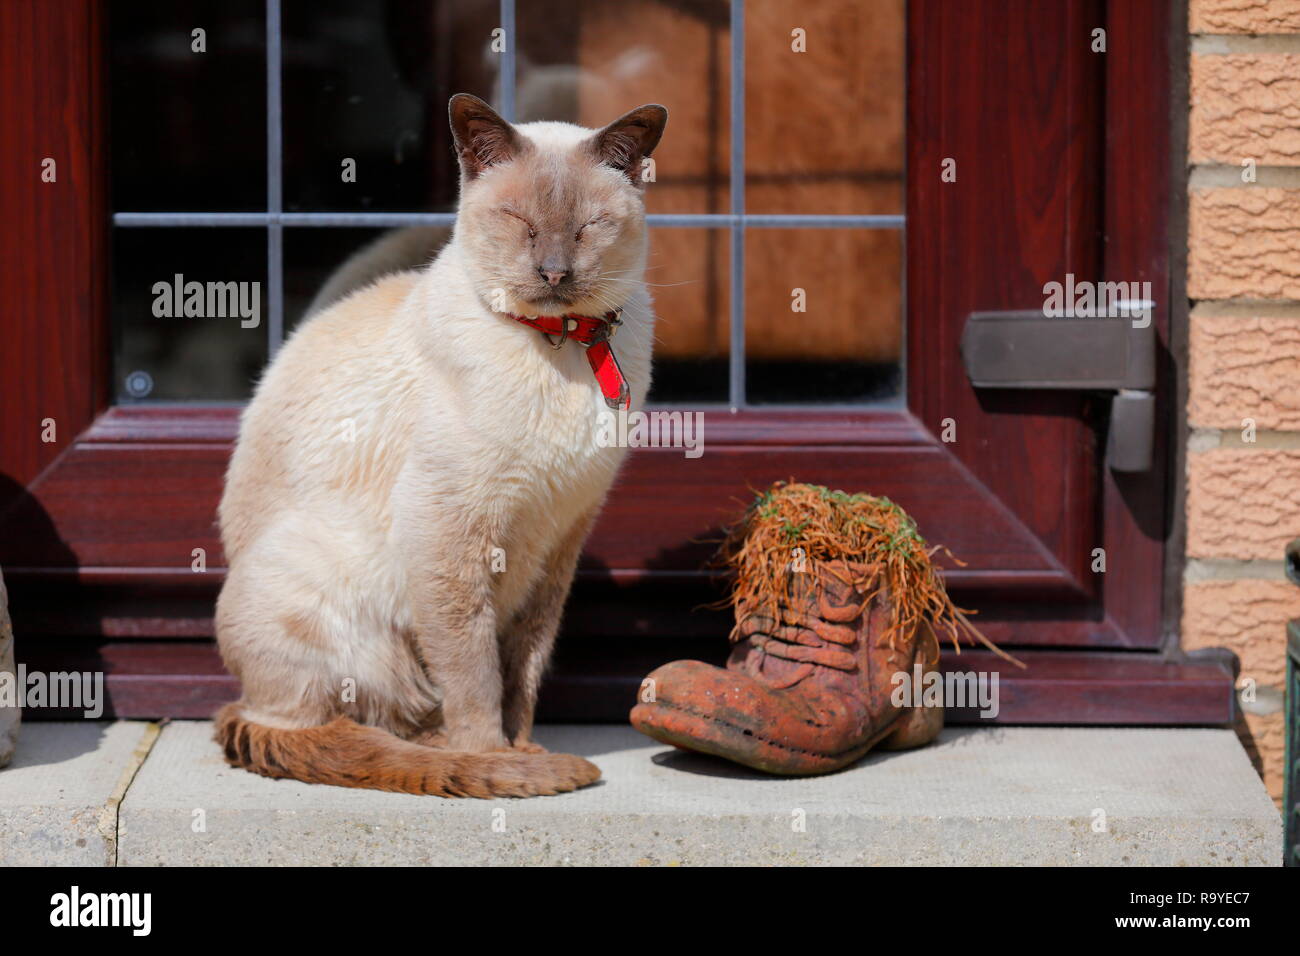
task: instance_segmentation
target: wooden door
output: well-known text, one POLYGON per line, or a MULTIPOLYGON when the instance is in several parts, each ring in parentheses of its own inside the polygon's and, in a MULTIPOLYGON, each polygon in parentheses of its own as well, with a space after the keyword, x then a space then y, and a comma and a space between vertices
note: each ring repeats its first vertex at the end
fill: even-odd
MULTIPOLYGON (((1021 651, 1029 671, 1003 671, 1002 722, 1216 723, 1231 719, 1231 676, 1219 665, 1178 663, 1164 653, 1163 578, 1169 495, 1164 444, 1170 425, 1168 363, 1160 368, 1160 438, 1151 470, 1121 475, 1104 466, 1105 405, 1096 394, 1039 391, 991 392, 973 389, 961 364, 958 341, 971 312, 1042 308, 1044 283, 1073 276, 1153 283, 1159 340, 1168 335, 1168 3, 911 2, 906 9, 905 156, 898 217, 861 215, 864 230, 893 229, 906 259, 898 395, 881 401, 753 402, 756 343, 785 332, 788 319, 760 315, 740 261, 780 270, 772 248, 794 250, 820 208, 801 210, 778 180, 766 200, 734 187, 737 178, 762 179, 735 149, 737 107, 754 129, 763 126, 745 100, 770 104, 773 93, 746 82, 700 112, 719 121, 699 160, 724 187, 696 195, 666 187, 650 210, 659 236, 704 259, 726 259, 727 302, 700 307, 732 350, 728 359, 664 360, 664 381, 698 376, 705 420, 705 454, 689 459, 677 448, 633 452, 584 555, 542 712, 552 718, 621 720, 645 671, 676 656, 719 660, 725 653, 726 613, 702 607, 722 593, 704 568, 718 531, 757 487, 788 477, 892 497, 914 515, 927 539, 947 545, 965 564, 947 569, 950 589, 994 640, 1021 651), (684 224, 715 230, 707 243, 670 239, 684 224), (1105 30, 1106 52, 1094 51, 1097 29, 1105 30), (722 401, 706 403, 719 380, 722 401)), ((5 316, 4 513, 0 520, 0 562, 10 583, 20 654, 34 667, 105 667, 114 712, 130 716, 203 716, 236 692, 211 643, 211 608, 223 568, 213 518, 238 407, 208 403, 122 404, 110 375, 106 238, 116 210, 108 205, 103 16, 92 2, 56 16, 37 3, 12 3, 0 12, 5 128, 17 131, 18 148, 4 151, 6 221, 24 224, 3 237, 5 285, 19 290, 5 316), (49 152, 61 152, 75 189, 20 188, 49 152), (46 408, 61 422, 58 442, 38 445, 46 408), (206 571, 194 572, 195 551, 205 554, 206 571)), ((703 23, 698 45, 717 90, 736 77, 775 76, 755 23, 775 24, 772 4, 640 3, 683 38, 690 23, 703 23)), ((835 327, 846 331, 884 306, 874 294, 840 308, 835 327)), ((821 255, 818 266, 834 279, 864 268, 850 256, 821 255)), ((991 655, 969 651, 944 666, 1003 670, 991 655)), ((278 209, 252 221, 273 231, 288 222, 278 209)), ((609 14, 584 3, 591 37, 609 14)), ((549 52, 581 62, 590 49, 549 52)))

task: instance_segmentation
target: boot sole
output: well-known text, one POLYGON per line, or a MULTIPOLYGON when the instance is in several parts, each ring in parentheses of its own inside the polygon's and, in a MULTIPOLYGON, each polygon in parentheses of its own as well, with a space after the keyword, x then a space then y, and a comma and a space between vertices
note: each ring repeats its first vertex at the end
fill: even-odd
POLYGON ((926 728, 929 737, 907 732, 914 729, 913 709, 901 713, 895 721, 864 742, 838 754, 826 754, 794 748, 771 739, 758 736, 725 720, 660 701, 653 704, 639 704, 629 717, 635 729, 654 739, 686 750, 720 757, 768 773, 785 776, 808 776, 836 772, 856 762, 875 746, 900 733, 906 741, 887 749, 904 749, 921 745, 932 740, 942 726, 941 711, 937 727, 926 728), (708 739, 708 732, 721 728, 740 740, 752 740, 790 755, 791 760, 780 762, 767 759, 760 754, 745 753, 742 747, 729 746, 727 742, 708 739), (683 716, 690 724, 690 731, 669 730, 655 719, 656 709, 661 709, 683 716))

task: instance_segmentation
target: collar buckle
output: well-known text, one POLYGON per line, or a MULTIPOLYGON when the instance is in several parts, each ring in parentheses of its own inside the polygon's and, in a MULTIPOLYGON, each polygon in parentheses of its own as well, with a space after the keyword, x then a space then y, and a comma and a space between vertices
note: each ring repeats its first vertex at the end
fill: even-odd
POLYGON ((539 329, 548 342, 551 346, 553 350, 560 350, 569 338, 570 332, 576 329, 577 325, 577 321, 566 315, 561 317, 561 326, 560 337, 557 343, 546 331, 539 329))
POLYGON ((603 321, 593 333, 586 345, 590 346, 598 343, 612 341, 622 324, 621 314, 622 306, 608 312, 602 317, 603 321))

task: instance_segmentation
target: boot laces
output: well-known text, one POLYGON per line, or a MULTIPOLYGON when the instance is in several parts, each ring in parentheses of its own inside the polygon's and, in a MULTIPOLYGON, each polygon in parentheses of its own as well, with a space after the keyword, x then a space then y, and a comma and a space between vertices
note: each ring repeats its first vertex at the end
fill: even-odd
POLYGON ((757 653, 749 656, 748 666, 751 675, 778 689, 793 686, 811 674, 817 666, 847 672, 856 671, 858 664, 854 651, 859 637, 854 627, 783 607, 778 610, 779 624, 768 615, 758 612, 745 615, 737 626, 738 637, 748 640, 757 653), (769 656, 801 665, 786 678, 778 681, 763 672, 763 662, 769 656))

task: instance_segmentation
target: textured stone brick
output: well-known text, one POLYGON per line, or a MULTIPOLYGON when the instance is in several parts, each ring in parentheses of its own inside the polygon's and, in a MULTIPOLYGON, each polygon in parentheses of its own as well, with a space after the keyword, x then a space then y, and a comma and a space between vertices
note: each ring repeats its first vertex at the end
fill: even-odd
POLYGON ((1294 314, 1252 317, 1210 315, 1193 311, 1190 327, 1190 348, 1188 418, 1191 426, 1240 430, 1244 418, 1253 418, 1257 429, 1300 429, 1300 306, 1294 314))
POLYGON ((1199 582, 1185 586, 1182 631, 1182 647, 1187 650, 1222 646, 1236 653, 1241 662, 1241 677, 1254 679, 1259 685, 1283 686, 1285 670, 1286 621, 1300 617, 1300 588, 1286 581, 1240 579, 1199 582))
POLYGON ((1193 190, 1190 197, 1188 275, 1188 295, 1195 299, 1300 299, 1300 190, 1258 187, 1193 190))
POLYGON ((1280 560, 1286 544, 1300 533, 1300 450, 1246 449, 1216 449, 1189 457, 1187 502, 1188 556, 1280 560))
POLYGON ((1262 34, 1300 32, 1300 0, 1189 0, 1189 30, 1197 34, 1262 34))
POLYGON ((1194 164, 1218 163, 1239 166, 1244 159, 1254 159, 1258 165, 1300 165, 1300 55, 1271 53, 1267 54, 1197 54, 1191 58, 1189 145, 1189 160, 1194 164))

